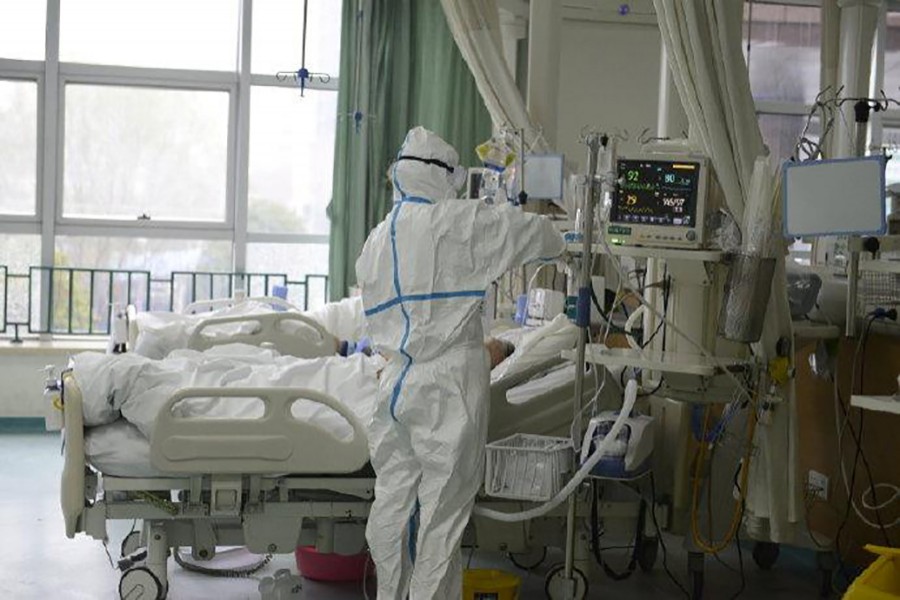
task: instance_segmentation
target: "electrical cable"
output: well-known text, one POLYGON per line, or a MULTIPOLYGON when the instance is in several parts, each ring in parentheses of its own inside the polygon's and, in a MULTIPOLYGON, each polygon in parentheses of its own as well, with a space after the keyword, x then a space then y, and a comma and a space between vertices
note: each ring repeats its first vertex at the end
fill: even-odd
MULTIPOLYGON (((845 421, 845 427, 850 433, 855 445, 858 447, 861 442, 859 434, 853 424, 849 422, 850 416, 837 387, 837 380, 833 379, 834 385, 836 412, 841 413, 835 417, 837 422, 842 416, 845 421)), ((880 483, 874 483, 871 467, 865 452, 863 451, 860 456, 870 484, 869 489, 863 491, 863 495, 870 493, 872 488, 885 487, 892 487, 892 484, 880 483)), ((869 527, 878 529, 879 525, 870 521, 854 504, 853 508, 860 520, 869 527)), ((864 506, 872 510, 881 510, 899 498, 896 493, 889 501, 879 503, 877 508, 868 506, 863 502, 864 506)), ((900 525, 900 517, 884 527, 889 529, 900 525)), ((840 435, 838 441, 839 457, 843 456, 842 443, 840 435)), ((842 474, 845 485, 845 492, 847 487, 846 480, 846 470, 842 464, 842 474)), ((840 426, 838 432, 842 433, 840 426)))
MULTIPOLYGON (((595 383, 596 390, 590 401, 581 409, 579 417, 583 418, 586 412, 590 411, 592 417, 596 415, 596 409, 600 396, 605 388, 607 379, 609 372, 606 367, 602 367, 602 380, 598 381, 599 376, 597 367, 594 369, 595 383)), ((573 418, 570 428, 569 434, 573 444, 573 449, 576 453, 580 451, 581 438, 580 433, 576 435, 575 431, 578 419, 573 418)), ((615 294, 613 303, 608 314, 612 315, 615 311, 616 305, 622 301, 621 294, 622 285, 620 281, 615 294)), ((606 323, 606 327, 602 334, 601 342, 605 344, 612 327, 612 320, 607 318, 606 323)), ((590 339, 590 332, 588 329, 588 339, 590 339)))
POLYGON ((273 558, 273 554, 266 554, 258 561, 246 567, 227 569, 218 569, 206 567, 185 561, 181 556, 179 547, 175 547, 173 553, 175 562, 183 569, 201 574, 215 577, 230 578, 249 578, 269 564, 273 558))
MULTIPOLYGON (((698 450, 695 466, 691 507, 691 527, 693 542, 704 552, 712 554, 717 553, 727 547, 734 538, 742 522, 743 506, 747 481, 749 473, 749 465, 752 452, 754 435, 756 423, 756 409, 748 411, 747 419, 747 437, 745 453, 740 465, 740 492, 727 533, 722 540, 715 542, 703 539, 699 526, 698 519, 700 502, 699 500, 705 456, 707 450, 712 451, 715 444, 701 441, 698 450)), ((708 406, 704 420, 704 440, 708 434, 712 408, 708 406)), ((712 487, 708 480, 706 485, 712 487)), ((753 402, 754 408, 757 403, 753 402)))
MULTIPOLYGON (((875 509, 876 523, 872 523, 858 508, 853 497, 856 481, 857 468, 861 457, 870 484, 869 490, 872 495, 874 503, 878 505, 876 488, 869 464, 862 447, 862 440, 864 421, 864 411, 860 410, 860 417, 856 432, 854 431, 849 412, 845 408, 841 399, 836 376, 834 380, 835 394, 835 402, 844 418, 843 425, 838 430, 838 456, 841 469, 841 475, 847 497, 847 504, 835 538, 836 549, 840 555, 840 538, 848 522, 851 508, 860 520, 870 527, 879 529, 887 546, 892 546, 887 529, 900 524, 900 517, 886 527, 881 518, 880 509, 875 509), (846 468, 844 464, 843 441, 843 434, 846 429, 850 429, 856 448, 849 483, 847 479, 846 468)), ((872 325, 881 315, 877 313, 869 314, 863 333, 858 342, 853 361, 851 380, 851 393, 857 386, 857 364, 860 365, 859 387, 861 393, 864 380, 865 350, 872 325)))
MULTIPOLYGON (((707 358, 727 376, 749 400, 754 401, 754 395, 735 375, 731 370, 730 365, 725 363, 718 357, 709 352, 705 347, 668 319, 660 310, 653 306, 637 293, 636 298, 659 318, 665 321, 667 327, 680 336, 701 355, 707 358)), ((604 236, 600 236, 599 241, 609 258, 611 263, 621 279, 627 279, 620 261, 612 251, 604 236)))
MULTIPOLYGON (((866 353, 866 349, 872 324, 880 317, 874 312, 870 317, 865 329, 863 336, 858 343, 851 377, 851 394, 856 385, 856 366, 858 361, 860 367, 859 388, 859 394, 863 392, 866 353)), ((861 456, 864 458, 863 463, 866 471, 874 501, 877 503, 874 481, 868 460, 864 456, 862 444, 865 411, 860 410, 859 422, 854 440, 857 446, 857 450, 854 460, 854 470, 861 456)), ((877 526, 880 529, 885 540, 886 545, 891 546, 891 542, 881 518, 880 510, 875 510, 877 526)), ((875 528, 868 519, 864 518, 852 500, 852 492, 854 488, 850 486, 848 492, 848 496, 855 511, 862 520, 867 524, 875 528)), ((849 414, 844 423, 851 425, 849 414)))
POLYGON ((651 497, 651 516, 658 542, 662 551, 662 562, 664 571, 672 583, 690 600, 692 597, 686 588, 673 574, 668 565, 668 553, 664 538, 657 518, 655 509, 657 502, 654 474, 651 469, 650 475, 651 497))
POLYGON ((371 561, 370 548, 369 550, 368 545, 365 550, 367 557, 363 570, 362 589, 363 596, 364 600, 370 600, 368 591, 369 569, 369 565, 371 561))
MULTIPOLYGON (((671 277, 664 273, 663 286, 663 315, 668 316, 668 307, 671 285, 671 277)), ((666 322, 664 318, 657 325, 654 331, 648 339, 641 344, 642 349, 647 347, 659 333, 661 329, 664 330, 666 322)), ((662 335, 665 339, 665 334, 662 335)))
MULTIPOLYGON (((744 560, 740 537, 740 526, 735 534, 735 544, 738 555, 740 579, 740 586, 736 593, 732 596, 730 600, 736 600, 745 591, 746 585, 746 576, 744 566, 744 560)), ((737 489, 741 498, 741 510, 740 521, 743 522, 746 507, 746 503, 743 499, 744 495, 739 479, 741 466, 739 465, 733 476, 733 484, 737 489)))
MULTIPOLYGON (((638 543, 634 544, 630 547, 632 551, 630 559, 625 571, 617 572, 604 561, 601 554, 599 523, 600 486, 598 481, 594 480, 591 484, 592 493, 590 518, 591 544, 592 553, 596 562, 604 571, 607 576, 614 581, 623 581, 627 579, 635 572, 638 560, 638 543)), ((635 537, 636 541, 643 527, 643 510, 639 515, 635 537)))

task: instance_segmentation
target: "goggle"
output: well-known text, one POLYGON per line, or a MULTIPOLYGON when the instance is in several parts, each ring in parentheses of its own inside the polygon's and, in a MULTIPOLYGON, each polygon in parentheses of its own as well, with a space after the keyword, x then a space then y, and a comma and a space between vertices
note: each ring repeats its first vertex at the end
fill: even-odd
POLYGON ((405 160, 410 160, 440 167, 452 174, 454 173, 456 169, 445 162, 434 158, 423 158, 414 156, 402 155, 397 158, 398 161, 405 160))

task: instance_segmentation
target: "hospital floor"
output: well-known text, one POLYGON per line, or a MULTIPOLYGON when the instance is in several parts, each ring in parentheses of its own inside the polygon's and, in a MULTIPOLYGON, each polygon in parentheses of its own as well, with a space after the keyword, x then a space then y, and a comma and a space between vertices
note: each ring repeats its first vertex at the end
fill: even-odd
MULTIPOLYGON (((65 536, 59 505, 60 439, 54 435, 0 434, 0 580, 0 598, 19 600, 42 599, 117 599, 118 573, 112 569, 101 542, 82 536, 70 541, 65 536)), ((763 572, 754 566, 747 550, 744 554, 747 585, 740 599, 792 600, 818 597, 818 574, 815 570, 812 557, 795 551, 784 550, 774 570, 763 572)), ((219 579, 183 571, 170 561, 170 600, 214 599, 219 600, 259 598, 256 579, 219 579)), ((604 576, 597 576, 591 583, 590 598, 623 600, 659 598, 664 600, 684 598, 658 565, 652 573, 637 572, 625 582, 615 582, 604 576)), ((720 556, 725 565, 711 560, 706 561, 706 599, 728 600, 739 588, 738 554, 732 549, 720 556)), ((497 568, 515 572, 523 578, 522 598, 539 600, 545 597, 543 569, 530 573, 518 571, 500 555, 475 552, 471 566, 497 568)), ((354 600, 364 598, 360 585, 327 585, 305 582, 304 598, 319 600, 354 600)), ((669 565, 678 578, 684 579, 686 556, 677 538, 668 538, 669 565)), ((271 576, 277 569, 294 567, 290 556, 279 556, 255 577, 271 576)), ((121 538, 130 524, 123 524, 123 529, 111 533, 110 552, 115 560, 121 538)), ((628 557, 611 554, 609 561, 623 566, 628 557)), ((545 565, 550 565, 562 556, 551 556, 545 565)))

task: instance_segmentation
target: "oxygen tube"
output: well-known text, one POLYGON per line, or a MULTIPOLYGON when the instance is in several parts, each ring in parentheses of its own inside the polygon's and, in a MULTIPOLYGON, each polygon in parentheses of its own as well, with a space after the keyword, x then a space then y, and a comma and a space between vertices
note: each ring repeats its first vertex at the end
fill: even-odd
POLYGON ((476 505, 474 509, 474 514, 494 520, 504 522, 520 522, 544 516, 567 499, 587 477, 603 457, 607 454, 632 411, 637 398, 638 386, 636 380, 630 379, 626 385, 623 405, 615 422, 610 430, 591 455, 562 490, 552 499, 546 503, 528 510, 516 513, 507 513, 490 509, 476 505))

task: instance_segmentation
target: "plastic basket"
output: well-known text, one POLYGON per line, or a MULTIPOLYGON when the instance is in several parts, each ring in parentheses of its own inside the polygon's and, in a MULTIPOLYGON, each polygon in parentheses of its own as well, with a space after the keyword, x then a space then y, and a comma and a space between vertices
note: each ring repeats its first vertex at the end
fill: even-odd
POLYGON ((880 556, 853 582, 844 596, 844 600, 893 600, 900 599, 900 549, 887 548, 867 545, 866 549, 880 556))
POLYGON ((520 578, 505 572, 497 570, 475 569, 464 571, 463 588, 463 600, 518 600, 521 581, 520 578))
POLYGON ((565 474, 569 471, 572 463, 572 444, 570 439, 526 434, 517 434, 487 445, 486 452, 485 492, 489 496, 506 499, 542 502, 551 499, 562 487, 565 474))

